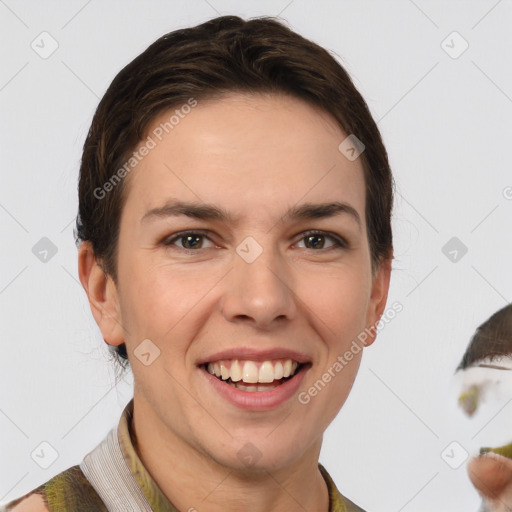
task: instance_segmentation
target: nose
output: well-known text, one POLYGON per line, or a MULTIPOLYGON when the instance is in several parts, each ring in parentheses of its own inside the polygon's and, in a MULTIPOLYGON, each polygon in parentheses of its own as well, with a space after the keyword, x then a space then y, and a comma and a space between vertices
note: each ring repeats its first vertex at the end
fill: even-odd
POLYGON ((279 255, 277 250, 259 244, 253 237, 238 246, 233 268, 229 273, 223 300, 223 313, 227 320, 234 322, 242 320, 253 323, 256 328, 269 329, 275 322, 293 319, 297 311, 297 298, 294 288, 296 283, 290 269, 279 255))

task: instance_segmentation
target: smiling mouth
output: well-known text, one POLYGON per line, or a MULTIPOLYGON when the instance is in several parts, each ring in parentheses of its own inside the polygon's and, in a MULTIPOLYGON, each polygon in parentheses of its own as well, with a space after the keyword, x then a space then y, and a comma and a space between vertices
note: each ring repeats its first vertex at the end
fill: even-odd
POLYGON ((246 360, 223 360, 206 363, 202 366, 205 370, 227 384, 240 390, 250 392, 261 392, 268 391, 277 387, 292 379, 304 368, 310 364, 300 363, 291 359, 282 359, 278 360, 266 361, 261 362, 246 360))

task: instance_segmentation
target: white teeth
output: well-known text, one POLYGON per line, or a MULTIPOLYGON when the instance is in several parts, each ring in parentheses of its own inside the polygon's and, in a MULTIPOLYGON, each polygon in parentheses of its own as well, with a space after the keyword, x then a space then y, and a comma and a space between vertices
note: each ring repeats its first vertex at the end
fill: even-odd
POLYGON ((274 376, 276 380, 283 378, 283 364, 279 361, 275 364, 274 369, 274 376))
POLYGON ((243 384, 237 383, 233 386, 244 391, 257 391, 257 388, 256 388, 249 386, 244 386, 243 384))
POLYGON ((228 382, 228 384, 241 390, 248 392, 258 392, 267 391, 273 389, 279 385, 280 384, 278 384, 271 386, 246 386, 242 384, 238 383, 236 383, 228 382))
POLYGON ((258 369, 255 363, 251 361, 246 361, 243 367, 243 375, 242 380, 246 383, 258 383, 258 369))
POLYGON ((291 375, 292 365, 292 361, 289 359, 285 361, 283 368, 283 377, 287 377, 291 375))
POLYGON ((220 364, 221 373, 221 377, 223 380, 227 380, 230 376, 230 371, 225 365, 222 361, 220 364))
POLYGON ((258 382, 263 383, 270 383, 274 381, 275 377, 274 367, 270 361, 265 361, 260 368, 258 382))
POLYGON ((242 370, 238 362, 236 360, 232 362, 230 372, 230 377, 233 382, 237 382, 241 380, 242 380, 242 370))
MULTIPOLYGON (((232 382, 240 382, 254 384, 259 383, 266 384, 286 378, 295 374, 298 367, 299 363, 290 359, 285 360, 267 361, 260 363, 253 361, 223 360, 207 364, 207 370, 210 374, 215 375, 225 381, 231 379, 232 382)), ((252 386, 251 390, 256 387, 252 386)), ((263 388, 268 390, 268 387, 263 388)))

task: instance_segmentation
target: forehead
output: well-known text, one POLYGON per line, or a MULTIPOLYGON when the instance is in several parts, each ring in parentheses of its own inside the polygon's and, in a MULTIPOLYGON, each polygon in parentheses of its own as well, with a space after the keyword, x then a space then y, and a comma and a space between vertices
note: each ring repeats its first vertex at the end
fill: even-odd
POLYGON ((248 216, 272 210, 277 213, 279 208, 303 202, 322 202, 348 200, 364 216, 364 179, 361 158, 351 162, 339 151, 338 146, 347 136, 335 120, 324 111, 296 98, 282 95, 255 95, 231 93, 220 99, 201 101, 191 108, 180 109, 180 105, 158 115, 149 126, 147 136, 137 148, 151 140, 152 149, 141 159, 129 176, 127 206, 136 208, 140 215, 171 197, 213 204, 230 204, 235 212, 248 216))

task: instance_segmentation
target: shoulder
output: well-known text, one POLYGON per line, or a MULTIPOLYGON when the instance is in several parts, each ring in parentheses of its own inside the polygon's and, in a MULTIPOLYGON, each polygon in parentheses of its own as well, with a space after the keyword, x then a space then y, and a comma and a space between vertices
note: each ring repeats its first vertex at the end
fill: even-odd
POLYGON ((49 512, 48 505, 43 495, 34 491, 33 491, 15 500, 0 508, 1 512, 49 512))
POLYGON ((332 478, 323 465, 319 463, 318 466, 323 477, 326 483, 329 494, 329 512, 365 512, 365 511, 339 492, 332 478))
POLYGON ((78 512, 84 510, 106 511, 106 508, 96 492, 87 479, 78 465, 75 465, 60 473, 30 492, 0 507, 0 512, 49 512, 65 510, 68 512, 78 512))
POLYGON ((345 503, 346 508, 347 512, 365 512, 364 510, 348 499, 349 498, 344 497, 345 503))

